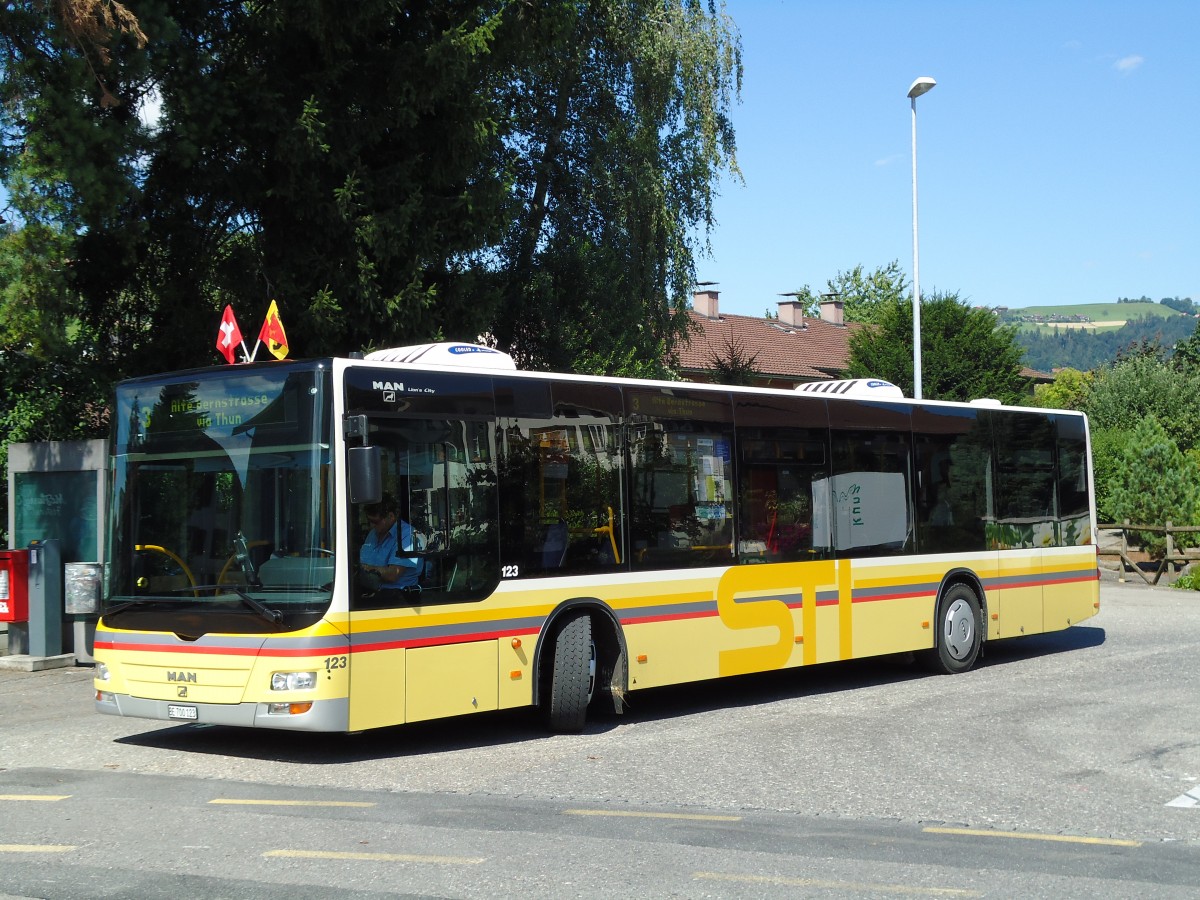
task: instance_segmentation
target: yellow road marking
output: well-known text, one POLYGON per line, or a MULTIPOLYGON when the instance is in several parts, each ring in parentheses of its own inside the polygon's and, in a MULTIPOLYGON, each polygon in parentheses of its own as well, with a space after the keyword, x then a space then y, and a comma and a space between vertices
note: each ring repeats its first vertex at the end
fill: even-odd
POLYGON ((238 805, 288 806, 307 807, 338 807, 367 808, 377 806, 375 802, 343 801, 330 801, 278 800, 226 798, 218 798, 209 801, 209 804, 238 805))
POLYGON ((611 817, 624 817, 702 821, 734 822, 742 821, 742 817, 738 816, 687 814, 652 812, 622 811, 578 809, 563 810, 563 815, 611 817))
POLYGON ((1006 838, 1111 846, 1138 847, 1142 845, 1141 841, 1081 836, 1033 833, 1007 832, 982 829, 927 827, 922 830, 927 833, 1006 838))
POLYGON ((7 853, 58 853, 69 852, 75 850, 77 846, 71 845, 38 845, 0 844, 0 852, 7 853))
POLYGON ((710 880, 754 884, 766 884, 786 886, 809 887, 825 890, 850 890, 864 892, 883 892, 910 895, 966 897, 981 897, 981 893, 975 891, 949 888, 928 888, 886 883, 854 882, 752 875, 742 875, 707 872, 695 872, 693 878, 700 880, 710 880))
POLYGON ((329 851, 279 849, 268 851, 262 855, 266 857, 308 859, 343 860, 425 863, 453 865, 474 865, 484 863, 487 858, 437 856, 431 855, 329 851))
POLYGON ((26 801, 49 802, 58 801, 67 799, 72 795, 33 795, 11 794, 0 794, 0 801, 26 801))

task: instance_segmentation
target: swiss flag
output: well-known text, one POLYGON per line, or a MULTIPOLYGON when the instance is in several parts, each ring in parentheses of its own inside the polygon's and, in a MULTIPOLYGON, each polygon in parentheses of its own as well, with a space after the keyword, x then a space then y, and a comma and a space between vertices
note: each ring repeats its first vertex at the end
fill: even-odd
POLYGON ((243 338, 232 309, 231 305, 227 305, 224 310, 215 347, 225 358, 228 364, 233 364, 235 360, 235 351, 237 346, 242 343, 243 338))

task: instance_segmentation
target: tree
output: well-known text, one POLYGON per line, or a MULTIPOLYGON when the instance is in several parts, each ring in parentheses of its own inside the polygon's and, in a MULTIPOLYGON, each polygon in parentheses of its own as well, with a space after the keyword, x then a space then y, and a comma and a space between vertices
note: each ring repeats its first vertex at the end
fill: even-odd
POLYGON ((713 372, 716 383, 734 385, 754 385, 761 374, 757 366, 758 358, 757 352, 748 351, 741 341, 731 337, 726 340, 725 345, 719 352, 715 350, 710 354, 709 367, 713 372))
POLYGON ((1186 374, 1200 375, 1200 323, 1198 323, 1192 334, 1176 344, 1171 359, 1172 365, 1176 370, 1186 374))
MULTIPOLYGON (((1111 510, 1117 521, 1129 520, 1132 524, 1163 524, 1169 520, 1176 525, 1195 524, 1200 496, 1200 473, 1193 462, 1182 453, 1153 415, 1143 419, 1133 430, 1123 453, 1118 460, 1112 483, 1111 510)), ((1165 551, 1165 535, 1139 531, 1136 535, 1146 550, 1154 557, 1161 558, 1165 551)), ((1180 536, 1181 545, 1187 543, 1184 536, 1180 536)))
POLYGON ((1147 418, 1153 417, 1182 451, 1200 447, 1200 373, 1181 372, 1162 359, 1161 351, 1151 349, 1125 358, 1096 372, 1083 409, 1088 415, 1094 428, 1121 431, 1132 431, 1147 418))
POLYGON ((1190 297, 1185 298, 1175 297, 1168 297, 1160 299, 1160 304, 1179 312, 1188 315, 1195 315, 1197 311, 1196 305, 1190 297))
POLYGON ((1076 410, 1082 409, 1087 399, 1094 376, 1089 372, 1084 372, 1071 368, 1062 368, 1056 375, 1052 384, 1037 384, 1034 389, 1033 405, 1045 408, 1076 410))
MULTIPOLYGON (((923 394, 926 399, 965 401, 985 397, 1011 404, 1020 403, 1028 388, 1028 379, 1021 374, 1021 351, 1015 340, 1015 330, 1009 327, 998 327, 994 313, 986 309, 973 309, 962 303, 956 294, 936 294, 921 303, 923 394)), ((851 377, 877 377, 892 381, 911 396, 913 388, 913 329, 911 301, 881 305, 879 325, 855 331, 849 337, 850 357, 847 374, 851 377)))
POLYGON ((736 170, 729 103, 740 86, 740 45, 731 23, 717 4, 682 0, 642 0, 622 4, 560 0, 554 3, 530 5, 516 40, 531 50, 519 76, 500 88, 504 106, 511 109, 512 139, 530 150, 512 166, 521 207, 497 254, 503 313, 491 323, 497 343, 534 367, 570 368, 596 345, 632 345, 647 359, 664 359, 688 327, 687 305, 695 278, 690 235, 712 227, 713 184, 720 169, 736 170))
POLYGON ((82 324, 105 339, 98 349, 113 376, 209 363, 219 310, 228 301, 251 322, 276 298, 294 348, 304 356, 443 337, 471 339, 485 333, 532 364, 561 366, 621 358, 593 352, 596 344, 634 345, 643 357, 666 358, 685 325, 695 243, 712 222, 712 188, 722 169, 736 170, 729 106, 741 78, 737 33, 716 0, 502 2, 498 0, 366 0, 351 5, 315 0, 289 6, 149 0, 136 5, 137 20, 99 15, 125 9, 109 0, 20 0, 0 9, 0 58, 3 64, 0 175, 8 182, 20 157, 43 196, 62 199, 70 284, 82 324), (84 41, 64 23, 78 20, 103 25, 84 41))
MULTIPOLYGON (((888 309, 905 301, 908 283, 897 259, 879 268, 865 274, 862 263, 847 271, 840 271, 832 278, 827 281, 827 294, 836 294, 842 302, 845 321, 880 324, 888 309)), ((797 299, 806 304, 806 315, 818 318, 820 298, 806 285, 796 292, 797 299)))
POLYGON ((1114 523, 1117 519, 1112 503, 1112 497, 1117 480, 1120 461, 1132 440, 1130 431, 1092 427, 1091 432, 1091 442, 1094 482, 1098 517, 1100 522, 1114 523))

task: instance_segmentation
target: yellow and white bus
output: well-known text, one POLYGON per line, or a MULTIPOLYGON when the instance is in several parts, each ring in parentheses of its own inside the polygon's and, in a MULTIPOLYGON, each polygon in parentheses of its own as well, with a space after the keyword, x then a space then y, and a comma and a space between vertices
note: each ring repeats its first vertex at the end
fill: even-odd
POLYGON ((507 356, 478 346, 440 344, 341 359, 242 365, 130 380, 117 386, 104 610, 95 641, 96 709, 111 715, 312 731, 353 731, 490 710, 537 706, 553 731, 580 731, 590 711, 620 712, 633 690, 906 651, 946 674, 971 669, 987 641, 1062 629, 1096 614, 1099 596, 1088 422, 1077 413, 909 400, 885 382, 831 383, 794 391, 518 372, 507 356), (415 535, 418 584, 392 591, 358 571, 368 506, 388 493, 415 535))

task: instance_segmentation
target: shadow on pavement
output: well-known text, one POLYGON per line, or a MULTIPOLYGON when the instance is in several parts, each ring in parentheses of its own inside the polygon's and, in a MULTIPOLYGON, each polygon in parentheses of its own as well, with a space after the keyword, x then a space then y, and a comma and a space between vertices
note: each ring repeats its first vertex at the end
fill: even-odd
MULTIPOLYGON (((198 753, 299 764, 337 765, 368 760, 422 756, 539 740, 571 740, 570 736, 548 736, 535 709, 491 713, 380 729, 356 734, 316 734, 197 725, 162 728, 118 739, 118 743, 177 752, 198 753)), ((911 653, 887 657, 832 663, 633 693, 625 716, 590 717, 584 734, 602 734, 621 726, 704 714, 720 710, 767 705, 783 701, 848 692, 929 678, 954 677, 930 675, 914 663, 911 653)), ((1003 666, 1045 656, 1101 646, 1105 640, 1104 628, 1077 626, 1064 631, 987 643, 983 667, 1003 666)))

